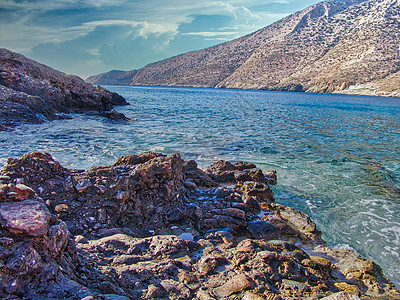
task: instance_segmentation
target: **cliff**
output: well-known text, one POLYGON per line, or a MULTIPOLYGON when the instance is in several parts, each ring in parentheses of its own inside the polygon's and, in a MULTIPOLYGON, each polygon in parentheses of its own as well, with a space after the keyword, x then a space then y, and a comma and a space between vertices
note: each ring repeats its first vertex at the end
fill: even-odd
MULTIPOLYGON (((148 65, 134 73, 130 74, 131 80, 126 84, 139 85, 191 86, 204 87, 299 91, 328 93, 337 93, 378 94, 386 96, 400 96, 398 73, 400 69, 400 55, 398 50, 400 45, 400 3, 396 0, 359 0, 357 1, 328 1, 319 3, 291 15, 271 25, 244 37, 209 48, 184 54, 148 65)), ((88 78, 90 83, 104 84, 103 76, 88 78)), ((108 75, 108 84, 112 83, 108 75)))
POLYGON ((291 208, 275 203, 270 184, 276 184, 276 171, 264 173, 253 164, 218 161, 202 172, 193 160, 183 161, 179 154, 165 155, 148 152, 140 155, 121 156, 113 165, 90 168, 86 170, 72 170, 63 167, 48 154, 40 153, 27 154, 17 159, 10 159, 0 173, 0 298, 5 299, 189 299, 323 299, 327 300, 352 299, 400 299, 399 291, 384 276, 379 266, 350 251, 329 249, 321 238, 321 234, 309 217, 291 208))
POLYGON ((10 51, 6 49, 0 49, 0 131, 22 122, 33 123, 39 123, 48 120, 52 120, 64 117, 59 113, 65 113, 87 111, 108 111, 112 109, 113 105, 127 105, 125 99, 117 94, 100 87, 95 87, 76 76, 68 75, 41 64, 29 59, 22 55, 10 51))

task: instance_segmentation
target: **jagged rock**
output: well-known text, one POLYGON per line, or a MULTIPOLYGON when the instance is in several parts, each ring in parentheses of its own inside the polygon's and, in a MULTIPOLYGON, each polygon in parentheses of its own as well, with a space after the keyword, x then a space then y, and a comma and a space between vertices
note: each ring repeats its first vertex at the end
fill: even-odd
POLYGON ((251 233, 254 238, 259 239, 265 239, 269 240, 278 238, 283 237, 299 237, 299 232, 295 230, 285 222, 281 220, 277 219, 272 219, 274 220, 266 221, 261 220, 253 221, 248 223, 247 228, 251 233))
POLYGON ((360 299, 357 295, 345 292, 339 292, 323 298, 320 300, 358 300, 360 299))
POLYGON ((45 205, 39 202, 31 200, 27 200, 19 202, 6 202, 0 203, 0 224, 5 228, 16 234, 25 234, 31 236, 44 236, 48 230, 48 224, 51 216, 49 211, 45 205))
MULTIPOLYGON (((90 84, 85 83, 82 79, 76 76, 69 76, 63 73, 29 59, 19 54, 10 51, 6 49, 0 49, 0 119, 1 123, 0 130, 5 130, 22 122, 33 123, 39 123, 60 118, 64 118, 60 113, 65 113, 83 111, 94 111, 111 110, 114 105, 126 105, 128 104, 123 97, 113 92, 108 91, 101 87, 95 87, 90 84)), ((120 114, 111 113, 111 116, 117 116, 123 118, 120 114)))
POLYGON ((106 111, 98 113, 99 116, 105 117, 113 121, 128 121, 133 120, 129 118, 125 116, 125 115, 114 110, 110 110, 112 111, 106 111))
POLYGON ((215 290, 215 294, 219 297, 221 298, 225 298, 235 293, 251 288, 252 284, 252 283, 249 278, 245 275, 236 275, 231 279, 223 285, 219 287, 215 290))
MULTIPOLYGON (((138 155, 130 155, 119 158, 112 166, 94 167, 86 171, 65 169, 48 155, 40 153, 27 154, 18 159, 10 159, 0 173, 6 183, 0 186, 0 297, 7 299, 25 298, 30 299, 48 298, 53 299, 245 299, 287 299, 341 297, 339 291, 356 293, 362 297, 387 297, 399 300, 400 294, 384 276, 378 266, 349 251, 337 251, 327 248, 320 233, 309 217, 293 209, 274 203, 267 182, 238 182, 220 187, 186 188, 184 181, 207 178, 193 161, 184 162, 178 154, 166 156, 151 152, 138 155), (258 214, 262 206, 263 212, 262 220, 258 214), (259 203, 257 199, 270 202, 259 203), (70 232, 80 234, 73 237, 70 232), (19 195, 17 189, 25 192, 19 195)), ((239 168, 243 170, 257 170, 253 165, 219 162, 210 173, 209 179, 222 168, 239 168)))

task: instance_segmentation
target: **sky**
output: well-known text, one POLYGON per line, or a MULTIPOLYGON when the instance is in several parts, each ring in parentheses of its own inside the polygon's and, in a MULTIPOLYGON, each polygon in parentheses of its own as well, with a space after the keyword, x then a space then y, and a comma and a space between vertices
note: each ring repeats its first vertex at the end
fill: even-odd
POLYGON ((74 74, 85 78, 89 76, 113 70, 132 70, 140 68, 150 63, 190 51, 201 49, 228 41, 253 32, 319 1, 315 0, 240 0, 224 1, 202 0, 198 1, 188 0, 85 0, 0 0, 0 48, 6 48, 24 55, 68 74, 74 74))

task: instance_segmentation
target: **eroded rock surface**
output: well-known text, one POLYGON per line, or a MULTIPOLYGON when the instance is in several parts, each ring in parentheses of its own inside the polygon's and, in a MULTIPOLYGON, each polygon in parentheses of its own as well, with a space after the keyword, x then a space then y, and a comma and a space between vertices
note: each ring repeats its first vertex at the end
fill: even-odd
POLYGON ((400 299, 400 294, 384 276, 378 266, 352 252, 329 249, 321 238, 321 234, 309 217, 291 208, 276 204, 269 183, 276 183, 276 172, 265 173, 251 164, 219 161, 203 172, 194 161, 183 161, 179 154, 165 155, 151 152, 120 157, 113 165, 80 170, 66 169, 52 159, 51 155, 37 152, 9 160, 0 175, 0 297, 8 299, 29 298, 78 299, 318 299, 350 299, 365 298, 400 299))
POLYGON ((23 122, 30 123, 41 123, 48 120, 52 120, 66 117, 63 113, 86 111, 102 111, 101 115, 109 118, 113 120, 125 120, 121 114, 110 112, 114 105, 126 105, 128 104, 123 97, 115 93, 109 91, 101 87, 95 87, 85 82, 77 76, 67 75, 63 73, 29 59, 21 55, 5 49, 0 49, 0 130, 4 130, 23 122))

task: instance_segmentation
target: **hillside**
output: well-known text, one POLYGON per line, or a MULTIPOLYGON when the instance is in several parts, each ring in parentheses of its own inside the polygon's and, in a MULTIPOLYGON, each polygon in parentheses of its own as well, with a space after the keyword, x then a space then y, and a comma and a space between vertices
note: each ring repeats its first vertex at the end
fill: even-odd
MULTIPOLYGON (((202 50, 187 53, 148 65, 136 72, 126 73, 125 84, 138 85, 191 86, 204 87, 279 90, 334 93, 380 94, 387 96, 400 96, 399 72, 400 68, 400 3, 396 0, 360 0, 358 1, 329 1, 318 3, 251 34, 235 40, 202 50)), ((100 84, 123 84, 108 73, 102 76, 90 77, 88 82, 100 84)))
POLYGON ((124 98, 117 94, 109 91, 101 87, 95 87, 76 76, 68 75, 32 60, 20 54, 18 54, 6 49, 0 49, 0 130, 6 129, 20 123, 38 123, 64 117, 59 113, 67 113, 85 111, 110 111, 114 105, 126 105, 127 103, 124 98))

